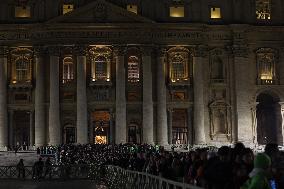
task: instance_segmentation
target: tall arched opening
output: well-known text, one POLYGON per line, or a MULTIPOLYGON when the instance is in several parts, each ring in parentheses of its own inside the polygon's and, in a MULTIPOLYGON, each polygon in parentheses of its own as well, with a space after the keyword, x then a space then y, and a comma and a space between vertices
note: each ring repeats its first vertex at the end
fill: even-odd
POLYGON ((257 103, 258 103, 256 112, 257 120, 257 140, 258 144, 263 145, 269 143, 273 143, 282 144, 283 142, 282 130, 281 125, 281 107, 279 103, 279 98, 278 96, 266 93, 262 93, 257 96, 257 103))

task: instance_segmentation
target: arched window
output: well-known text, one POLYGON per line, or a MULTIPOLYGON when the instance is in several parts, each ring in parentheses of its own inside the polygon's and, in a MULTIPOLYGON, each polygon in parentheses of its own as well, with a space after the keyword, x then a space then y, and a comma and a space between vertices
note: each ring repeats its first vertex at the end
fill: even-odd
POLYGON ((111 56, 112 52, 110 48, 103 46, 96 46, 98 47, 94 47, 89 51, 91 56, 91 71, 92 69, 91 79, 93 82, 98 81, 110 81, 111 65, 111 56))
POLYGON ((128 61, 128 81, 131 82, 136 83, 134 82, 139 82, 140 76, 139 60, 137 56, 129 56, 128 61))
POLYGON ((263 48, 257 51, 257 62, 258 74, 258 78, 259 84, 275 84, 277 78, 276 77, 275 61, 275 57, 276 51, 275 53, 273 49, 265 48, 263 48))
POLYGON ((189 63, 188 65, 189 59, 189 53, 187 49, 179 47, 175 47, 177 48, 173 48, 168 51, 169 70, 169 73, 170 81, 174 83, 175 82, 179 82, 184 81, 189 79, 189 70, 188 72, 189 63))
POLYGON ((74 79, 74 66, 72 57, 65 57, 63 60, 63 82, 64 84, 70 82, 74 79))
POLYGON ((221 58, 217 56, 218 57, 213 57, 211 61, 211 73, 210 71, 211 76, 211 80, 214 82, 224 82, 225 78, 225 74, 223 73, 225 73, 224 66, 223 62, 221 58))
POLYGON ((256 0, 256 18, 260 20, 267 20, 271 19, 271 5, 270 0, 256 0))
POLYGON ((31 82, 32 78, 32 63, 33 53, 30 49, 26 48, 17 48, 11 51, 11 60, 12 64, 11 75, 12 73, 11 82, 12 84, 16 84, 19 83, 24 84, 28 84, 31 82))
POLYGON ((17 59, 15 63, 16 63, 16 76, 17 82, 25 82, 29 80, 29 60, 23 57, 22 57, 18 59, 17 59))

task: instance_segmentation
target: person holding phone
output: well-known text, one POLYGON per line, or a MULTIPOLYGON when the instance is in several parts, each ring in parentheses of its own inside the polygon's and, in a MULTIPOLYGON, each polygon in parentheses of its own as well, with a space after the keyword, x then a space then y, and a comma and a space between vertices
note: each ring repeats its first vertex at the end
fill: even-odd
POLYGON ((270 173, 271 161, 270 157, 264 153, 260 153, 258 154, 257 154, 254 160, 254 168, 250 174, 249 173, 249 178, 241 188, 242 189, 277 189, 275 183, 275 181, 271 179, 270 173))

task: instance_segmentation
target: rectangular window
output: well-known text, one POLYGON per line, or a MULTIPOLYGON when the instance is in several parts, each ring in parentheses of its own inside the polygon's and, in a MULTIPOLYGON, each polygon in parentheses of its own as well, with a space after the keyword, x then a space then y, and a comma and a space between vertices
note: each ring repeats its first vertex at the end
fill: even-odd
POLYGON ((137 5, 127 5, 127 10, 136 14, 138 13, 138 10, 137 5))
POLYGON ((171 6, 170 9, 170 17, 184 17, 184 6, 171 6))
POLYGON ((65 14, 69 12, 73 11, 74 7, 74 5, 72 4, 63 4, 63 14, 65 14))
POLYGON ((31 16, 31 10, 29 6, 16 6, 15 9, 15 17, 18 18, 30 18, 31 16))
POLYGON ((211 19, 220 19, 221 17, 221 9, 219 8, 213 7, 215 8, 211 8, 211 19))

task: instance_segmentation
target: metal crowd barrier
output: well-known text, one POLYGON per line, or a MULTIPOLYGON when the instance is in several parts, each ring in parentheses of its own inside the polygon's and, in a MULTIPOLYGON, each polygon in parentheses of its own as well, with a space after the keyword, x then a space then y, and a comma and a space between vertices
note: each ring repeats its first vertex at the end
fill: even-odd
POLYGON ((105 174, 105 181, 107 186, 111 189, 123 189, 121 188, 128 189, 202 189, 202 188, 184 183, 177 182, 170 180, 164 179, 164 178, 141 172, 126 170, 120 167, 114 166, 106 166, 105 174))

